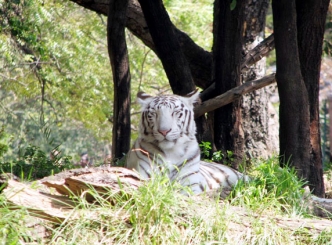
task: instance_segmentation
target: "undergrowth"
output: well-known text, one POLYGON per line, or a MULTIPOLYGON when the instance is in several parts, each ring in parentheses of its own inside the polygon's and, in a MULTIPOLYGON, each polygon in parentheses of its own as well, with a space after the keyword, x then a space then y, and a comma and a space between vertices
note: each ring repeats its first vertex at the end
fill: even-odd
POLYGON ((30 144, 25 147, 21 148, 17 156, 10 160, 4 158, 4 156, 9 149, 9 140, 10 136, 5 133, 4 127, 0 127, 0 173, 11 173, 23 180, 29 180, 29 181, 42 178, 46 176, 52 175, 60 172, 74 167, 71 162, 71 158, 67 156, 63 156, 58 149, 58 146, 54 148, 49 155, 45 152, 41 150, 41 148, 34 145, 30 144))
POLYGON ((253 180, 247 183, 240 181, 229 197, 233 205, 241 205, 249 207, 257 212, 269 209, 279 213, 286 213, 289 215, 306 215, 307 213, 306 205, 303 201, 304 191, 303 187, 307 183, 303 180, 298 179, 295 169, 287 166, 283 167, 283 168, 279 166, 279 159, 275 157, 259 163, 254 167, 250 174, 253 180))
MULTIPOLYGON (((154 177, 132 193, 110 190, 107 194, 108 199, 100 195, 92 187, 88 192, 96 199, 96 203, 90 203, 80 197, 73 197, 78 204, 65 221, 52 227, 50 236, 37 244, 160 244, 320 244, 332 244, 332 231, 328 230, 318 234, 310 230, 300 228, 294 231, 278 225, 275 216, 287 218, 291 216, 301 218, 308 216, 305 204, 301 201, 303 196, 302 186, 304 182, 297 179, 294 170, 290 168, 279 168, 276 158, 256 164, 250 172, 252 180, 248 183, 239 183, 231 194, 230 198, 224 201, 204 195, 197 196, 180 194, 188 191, 176 183, 172 183, 163 175, 158 175, 154 177)), ((17 213, 2 204, 0 208, 0 240, 4 244, 21 244, 23 240, 32 241, 33 237, 26 237, 28 233, 20 222, 22 215, 27 215, 23 208, 17 213), (13 227, 9 232, 7 227, 13 227), (8 217, 3 221, 2 217, 8 217)))

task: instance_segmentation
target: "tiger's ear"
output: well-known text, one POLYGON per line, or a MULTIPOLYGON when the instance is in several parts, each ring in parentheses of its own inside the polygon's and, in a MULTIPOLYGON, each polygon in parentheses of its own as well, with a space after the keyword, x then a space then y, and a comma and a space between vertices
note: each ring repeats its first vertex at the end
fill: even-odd
POLYGON ((191 92, 185 96, 189 100, 190 104, 194 104, 196 103, 200 104, 201 102, 199 95, 200 93, 198 89, 195 89, 195 90, 191 92))
POLYGON ((137 93, 137 101, 143 108, 153 100, 153 97, 151 95, 144 93, 146 92, 141 91, 137 93))

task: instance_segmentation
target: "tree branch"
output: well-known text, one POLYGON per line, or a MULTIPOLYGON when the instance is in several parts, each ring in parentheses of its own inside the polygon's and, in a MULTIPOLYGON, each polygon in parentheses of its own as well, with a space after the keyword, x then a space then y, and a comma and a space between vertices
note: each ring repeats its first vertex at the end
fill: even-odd
POLYGON ((275 74, 271 74, 269 75, 264 77, 260 79, 252 81, 249 81, 241 85, 230 90, 223 94, 209 100, 205 101, 194 109, 195 117, 196 118, 200 117, 206 113, 214 110, 227 104, 231 103, 236 100, 243 96, 243 95, 261 88, 276 82, 275 78, 275 74))
POLYGON ((242 63, 241 68, 242 71, 249 68, 249 66, 253 65, 264 57, 268 55, 274 48, 274 34, 271 34, 270 36, 266 38, 261 42, 253 49, 248 52, 242 59, 242 63))

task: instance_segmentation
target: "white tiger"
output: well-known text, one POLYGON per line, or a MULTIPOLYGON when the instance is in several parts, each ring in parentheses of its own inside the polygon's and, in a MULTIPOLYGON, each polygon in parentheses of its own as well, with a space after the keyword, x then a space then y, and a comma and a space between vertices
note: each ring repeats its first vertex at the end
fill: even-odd
POLYGON ((196 127, 194 119, 193 104, 199 99, 199 91, 194 91, 187 96, 169 95, 164 95, 153 97, 143 92, 139 92, 137 96, 137 101, 142 105, 142 113, 140 122, 139 135, 132 148, 127 155, 126 164, 127 168, 134 169, 140 173, 142 177, 146 179, 150 177, 153 171, 157 173, 162 169, 166 169, 170 180, 174 180, 178 181, 184 186, 190 187, 194 193, 198 194, 204 191, 208 191, 222 187, 229 188, 236 184, 239 179, 243 178, 248 179, 248 177, 224 165, 215 163, 205 162, 200 160, 200 148, 195 136, 196 132, 196 127))

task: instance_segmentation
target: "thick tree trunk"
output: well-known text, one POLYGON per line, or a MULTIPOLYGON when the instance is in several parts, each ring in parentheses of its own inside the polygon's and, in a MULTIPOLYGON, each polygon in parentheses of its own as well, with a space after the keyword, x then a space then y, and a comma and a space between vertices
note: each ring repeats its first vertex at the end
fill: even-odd
POLYGON ((109 5, 109 16, 107 24, 107 32, 108 48, 113 74, 114 90, 113 117, 112 150, 112 154, 113 162, 120 158, 129 151, 130 147, 130 77, 129 62, 125 37, 125 32, 126 12, 128 4, 128 0, 110 0, 109 5))
POLYGON ((189 65, 186 58, 183 53, 172 24, 164 6, 163 5, 162 0, 139 0, 151 35, 154 42, 158 57, 160 58, 174 94, 185 95, 195 90, 195 86, 193 82, 189 65))
MULTIPOLYGON (((271 92, 269 87, 262 88, 244 96, 241 104, 244 134, 245 140, 245 151, 248 159, 255 157, 266 158, 275 153, 278 153, 279 144, 278 143, 278 119, 275 111, 269 100, 271 92)), ((259 0, 257 1, 250 1, 245 7, 245 16, 244 42, 243 53, 245 53, 245 59, 251 58, 250 51, 255 48, 256 45, 263 41, 264 37, 265 20, 269 4, 269 0, 259 0)), ((249 81, 262 78, 265 74, 266 68, 266 59, 261 59, 250 66, 246 65, 242 70, 243 78, 244 81, 249 81)))
POLYGON ((309 179, 309 186, 315 195, 323 197, 325 192, 324 187, 323 171, 322 160, 319 115, 319 83, 322 49, 326 16, 329 3, 329 0, 313 0, 305 1, 297 0, 297 22, 298 34, 299 54, 301 66, 301 70, 305 84, 307 88, 310 107, 310 129, 311 153, 309 179))
POLYGON ((307 90, 302 77, 298 49, 296 15, 296 9, 295 0, 272 0, 274 28, 276 55, 277 69, 276 77, 280 100, 280 155, 283 156, 281 163, 283 166, 289 159, 291 166, 295 167, 298 172, 299 177, 308 180, 310 165, 310 132, 309 107, 307 90))
MULTIPOLYGON (((213 32, 214 36, 213 49, 214 66, 213 73, 215 84, 217 94, 221 94, 241 84, 241 67, 243 31, 243 11, 246 0, 241 0, 236 2, 235 9, 231 10, 229 1, 216 0, 214 7, 214 24, 213 32)), ((214 113, 214 142, 217 149, 224 151, 231 150, 234 155, 234 161, 232 165, 236 170, 244 155, 244 136, 241 119, 241 99, 230 104, 218 109, 214 113)))

